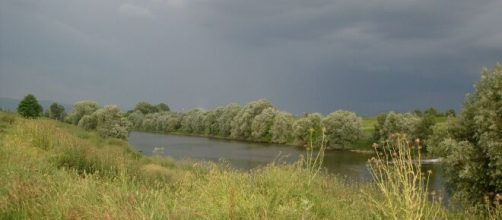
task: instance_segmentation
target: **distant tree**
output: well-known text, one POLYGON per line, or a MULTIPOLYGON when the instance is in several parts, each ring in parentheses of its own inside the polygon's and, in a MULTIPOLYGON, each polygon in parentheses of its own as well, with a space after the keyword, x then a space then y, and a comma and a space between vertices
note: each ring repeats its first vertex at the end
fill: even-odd
POLYGON ((219 107, 211 111, 207 112, 204 122, 204 134, 208 135, 212 135, 215 136, 220 134, 219 129, 218 120, 223 113, 223 110, 225 110, 221 107, 219 107))
POLYGON ((92 115, 85 115, 79 120, 78 125, 78 126, 83 128, 87 130, 95 130, 97 126, 97 118, 95 114, 90 114, 92 115))
POLYGON ((145 115, 141 112, 137 110, 130 113, 127 115, 127 119, 131 122, 131 125, 133 129, 137 129, 142 130, 141 126, 145 118, 145 115))
POLYGON ((270 129, 270 132, 272 136, 271 142, 275 143, 283 144, 287 143, 292 135, 294 118, 290 113, 284 112, 277 112, 275 117, 274 118, 273 123, 270 129))
POLYGON ((159 108, 156 106, 151 105, 150 103, 144 102, 142 101, 137 103, 134 109, 134 111, 139 111, 145 114, 155 113, 159 111, 159 108))
POLYGON ((296 144, 301 145, 307 145, 311 141, 316 146, 312 146, 314 147, 318 146, 320 140, 320 136, 322 131, 322 126, 321 122, 322 118, 322 115, 318 113, 310 113, 306 115, 306 116, 296 120, 293 125, 293 133, 294 139, 296 144))
POLYGON ((449 117, 456 117, 456 113, 454 109, 450 109, 446 111, 445 115, 449 117))
POLYGON ((420 109, 415 109, 413 112, 414 114, 420 117, 424 114, 423 113, 420 109))
POLYGON ((236 115, 240 112, 241 108, 242 107, 238 104, 233 103, 228 105, 224 107, 222 113, 218 119, 217 120, 217 124, 219 128, 219 135, 222 136, 226 137, 230 136, 231 133, 233 120, 236 115))
POLYGON ((441 116, 440 112, 435 109, 436 108, 431 107, 427 109, 422 113, 426 114, 436 117, 441 116))
POLYGON ((61 121, 63 121, 65 116, 65 107, 60 104, 56 102, 55 102, 51 104, 48 110, 48 116, 49 118, 61 121))
POLYGON ((414 114, 408 113, 401 114, 401 113, 390 112, 384 117, 380 116, 377 120, 376 131, 378 131, 378 135, 375 135, 380 139, 376 141, 386 141, 391 135, 399 133, 401 134, 405 134, 411 139, 417 138, 416 132, 418 124, 420 123, 420 118, 414 114), (385 121, 378 121, 383 120, 385 121))
POLYGON ((66 120, 70 123, 78 126, 80 119, 86 115, 90 115, 99 109, 99 105, 96 102, 88 100, 84 100, 82 101, 76 102, 73 107, 73 111, 69 114, 65 120, 66 120))
MULTIPOLYGON (((376 116, 376 122, 374 126, 373 138, 373 142, 379 142, 382 138, 381 136, 383 132, 380 130, 383 128, 387 115, 387 113, 381 113, 376 116)), ((417 111, 418 110, 415 110, 415 115, 417 111)), ((419 109, 418 111, 420 111, 419 109)), ((421 112, 420 113, 421 115, 421 112)))
POLYGON ((231 137, 238 138, 250 138, 252 132, 251 128, 252 122, 257 115, 261 114, 264 109, 271 107, 273 107, 271 101, 264 99, 259 100, 255 101, 249 103, 241 109, 237 115, 233 118, 232 124, 231 137))
POLYGON ((422 140, 427 140, 429 137, 433 132, 433 127, 436 123, 436 115, 428 113, 426 113, 421 116, 419 121, 416 125, 415 134, 413 135, 415 138, 419 138, 422 140))
POLYGON ((155 106, 157 110, 157 112, 166 112, 170 111, 170 109, 168 105, 164 103, 159 103, 159 104, 155 106))
POLYGON ((270 130, 273 124, 277 111, 274 107, 270 107, 265 109, 258 115, 253 119, 251 126, 252 133, 251 134, 253 138, 253 139, 261 141, 270 141, 271 139, 271 134, 270 130))
POLYGON ((130 122, 126 119, 120 111, 118 107, 114 105, 110 105, 98 110, 90 116, 96 118, 96 129, 99 134, 104 137, 111 137, 123 139, 127 139, 129 131, 130 126, 130 122))
POLYGON ((32 94, 28 94, 28 95, 24 97, 22 101, 19 104, 17 108, 17 112, 21 115, 26 118, 35 118, 40 116, 42 112, 42 107, 38 102, 36 98, 32 94))
POLYGON ((359 139, 362 135, 362 129, 361 131, 362 123, 362 119, 358 117, 355 113, 347 111, 339 110, 326 116, 322 121, 322 123, 325 128, 325 134, 330 145, 339 145, 343 147, 347 146, 349 144, 353 143, 359 139))

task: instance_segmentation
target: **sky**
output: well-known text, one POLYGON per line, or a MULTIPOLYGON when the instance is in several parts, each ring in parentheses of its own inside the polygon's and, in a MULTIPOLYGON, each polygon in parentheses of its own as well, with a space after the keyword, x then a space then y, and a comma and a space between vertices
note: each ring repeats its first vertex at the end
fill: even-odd
POLYGON ((466 93, 472 92, 474 83, 478 81, 483 67, 491 68, 498 62, 502 62, 502 0, 227 0, 0 0, 0 97, 21 98, 30 92, 40 99, 69 103, 81 100, 95 100, 102 105, 116 104, 124 110, 131 109, 139 100, 154 103, 165 102, 174 110, 183 111, 197 107, 209 109, 231 103, 243 104, 261 98, 270 99, 279 109, 298 114, 305 112, 320 112, 324 114, 340 109, 353 111, 361 115, 370 115, 387 111, 411 111, 417 108, 460 109, 466 93))

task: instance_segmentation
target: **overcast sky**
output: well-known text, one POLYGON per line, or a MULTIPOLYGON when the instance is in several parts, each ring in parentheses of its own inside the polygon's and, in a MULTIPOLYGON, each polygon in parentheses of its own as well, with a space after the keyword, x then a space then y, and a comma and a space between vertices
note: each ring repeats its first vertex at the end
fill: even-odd
POLYGON ((483 66, 490 68, 502 60, 502 1, 498 0, 217 0, 13 0, 0 0, 0 97, 21 98, 28 93, 33 93, 37 98, 69 103, 84 99, 96 100, 102 105, 117 104, 125 111, 141 100, 154 103, 167 102, 175 111, 197 107, 210 108, 234 102, 242 104, 260 98, 270 99, 280 109, 295 113, 310 112, 328 113, 342 108, 366 115, 390 110, 405 111, 433 106, 441 109, 460 108, 466 92, 471 92, 483 66))

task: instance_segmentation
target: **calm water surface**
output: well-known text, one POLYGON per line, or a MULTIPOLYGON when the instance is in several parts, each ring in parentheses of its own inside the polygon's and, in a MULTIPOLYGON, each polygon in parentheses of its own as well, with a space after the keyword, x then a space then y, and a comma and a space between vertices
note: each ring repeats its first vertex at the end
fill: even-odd
MULTIPOLYGON (((129 142, 132 148, 148 156, 152 155, 155 148, 160 147, 164 148, 164 154, 175 159, 187 159, 209 161, 217 161, 224 160, 229 162, 233 166, 240 169, 247 170, 260 166, 263 166, 273 161, 280 161, 290 163, 297 161, 300 156, 305 153, 304 149, 285 145, 253 143, 198 137, 148 133, 140 132, 131 132, 129 138, 129 142)), ((368 170, 366 164, 370 154, 358 153, 346 151, 330 151, 326 153, 323 165, 328 172, 358 181, 367 181, 371 180, 371 175, 368 170)), ((427 165, 423 168, 434 170, 430 180, 430 187, 437 191, 442 191, 443 184, 442 171, 439 165, 427 165)))

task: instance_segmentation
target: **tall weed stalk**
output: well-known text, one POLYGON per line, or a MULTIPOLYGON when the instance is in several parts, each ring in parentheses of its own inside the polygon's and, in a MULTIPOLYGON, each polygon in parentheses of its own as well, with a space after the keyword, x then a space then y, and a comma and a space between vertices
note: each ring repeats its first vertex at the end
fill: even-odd
POLYGON ((318 142, 316 137, 316 143, 319 143, 319 148, 315 154, 314 151, 314 136, 313 138, 314 129, 311 128, 309 131, 310 132, 309 143, 306 150, 306 168, 309 175, 309 179, 308 184, 309 186, 311 183, 319 174, 323 164, 326 147, 325 132, 325 128, 322 129, 321 137, 320 142, 318 142))
POLYGON ((367 195, 370 199, 372 205, 378 213, 378 215, 383 215, 384 218, 397 219, 437 219, 441 213, 441 206, 434 202, 429 202, 429 191, 428 187, 431 170, 424 174, 421 170, 421 159, 419 140, 415 144, 411 144, 405 135, 395 135, 387 145, 381 148, 375 144, 376 156, 369 160, 369 167, 378 192, 378 195, 367 195), (414 159, 412 152, 413 147, 419 148, 418 149, 414 159))

